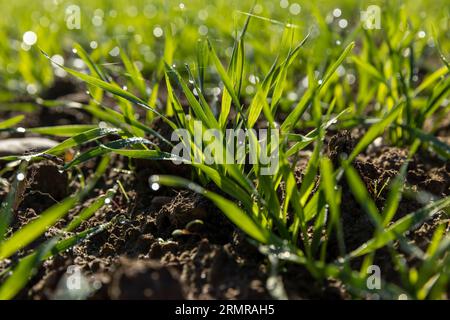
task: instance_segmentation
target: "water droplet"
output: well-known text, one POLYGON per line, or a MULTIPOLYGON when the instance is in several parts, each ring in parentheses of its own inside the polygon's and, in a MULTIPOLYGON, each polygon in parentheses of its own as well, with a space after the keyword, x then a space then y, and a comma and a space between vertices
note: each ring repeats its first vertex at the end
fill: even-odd
POLYGON ((26 45, 30 46, 34 45, 37 41, 37 34, 32 31, 28 31, 24 33, 23 37, 23 41, 26 45))
POLYGON ((157 182, 153 182, 151 185, 151 189, 154 191, 155 191, 159 190, 160 186, 157 182))
POLYGON ((301 11, 301 7, 298 3, 294 3, 290 6, 289 11, 290 13, 294 15, 298 15, 301 11))
POLYGON ((111 203, 111 198, 105 198, 104 203, 107 205, 111 203))
POLYGON ((252 74, 252 75, 249 76, 249 81, 250 83, 255 84, 258 82, 259 82, 259 78, 256 76, 252 74))
POLYGON ((153 30, 153 35, 158 38, 162 36, 163 34, 163 29, 159 26, 155 26, 153 30))
POLYGON ((208 18, 208 11, 205 9, 203 9, 198 12, 198 17, 199 19, 204 21, 205 20, 208 18))
POLYGON ((280 3, 280 7, 285 9, 286 8, 289 6, 289 1, 287 0, 281 0, 280 3))
POLYGON ((339 8, 335 8, 333 11, 333 16, 336 17, 340 17, 342 13, 341 9, 339 8))
POLYGON ((95 290, 99 290, 102 286, 102 282, 98 280, 95 280, 93 283, 93 287, 95 290))
POLYGON ((116 46, 117 47, 115 47, 108 53, 112 56, 115 57, 119 55, 120 53, 120 48, 116 46))
POLYGON ((85 66, 84 60, 76 58, 78 59, 74 59, 73 64, 74 67, 78 69, 83 69, 85 66))
POLYGON ((287 98, 291 101, 296 101, 298 98, 298 96, 296 92, 291 91, 290 93, 289 91, 287 98))
POLYGON ((96 41, 92 41, 90 42, 90 46, 92 49, 96 49, 98 47, 98 43, 96 41))
POLYGON ((31 95, 33 95, 37 93, 38 89, 36 85, 34 84, 28 84, 26 88, 27 92, 31 95))
POLYGON ((348 21, 346 19, 343 19, 339 20, 338 24, 340 28, 345 29, 348 25, 348 21))
POLYGON ((204 25, 201 25, 198 29, 199 34, 202 36, 206 36, 208 33, 208 27, 204 25))
POLYGON ((426 35, 425 31, 421 30, 422 31, 419 31, 417 35, 418 35, 419 38, 425 38, 426 35))
POLYGON ((97 27, 101 26, 103 23, 103 18, 101 16, 95 15, 92 19, 92 24, 97 27))
POLYGON ((355 83, 356 79, 355 75, 351 74, 347 74, 347 80, 350 85, 355 83))
POLYGON ((16 177, 17 180, 19 181, 23 181, 25 179, 25 175, 22 173, 18 173, 16 177))
POLYGON ((60 65, 64 65, 65 60, 64 59, 62 56, 57 54, 58 55, 53 55, 51 58, 52 61, 54 66, 60 65))

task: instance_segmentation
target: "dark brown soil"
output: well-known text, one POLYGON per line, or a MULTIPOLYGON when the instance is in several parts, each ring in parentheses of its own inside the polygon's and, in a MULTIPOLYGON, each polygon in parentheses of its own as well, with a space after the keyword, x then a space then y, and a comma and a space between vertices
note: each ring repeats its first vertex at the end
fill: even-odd
MULTIPOLYGON (((130 202, 119 192, 110 204, 102 208, 90 219, 79 226, 80 230, 107 222, 117 215, 125 215, 126 219, 78 246, 45 262, 26 288, 18 296, 23 299, 53 299, 70 265, 80 266, 83 273, 91 282, 97 282, 96 289, 89 295, 90 299, 271 299, 265 284, 269 273, 267 260, 252 243, 208 201, 193 192, 162 188, 155 192, 148 187, 148 177, 155 173, 170 173, 190 177, 190 168, 146 161, 137 161, 135 174, 118 171, 128 168, 128 160, 116 156, 106 177, 102 179, 87 201, 73 210, 54 228, 60 228, 82 208, 90 205, 95 198, 113 186, 116 180, 120 180, 130 198, 130 202)), ((48 160, 31 165, 21 201, 17 208, 12 230, 16 230, 38 216, 44 210, 73 192, 80 186, 54 163, 48 160)), ((405 149, 384 146, 370 148, 367 154, 359 156, 354 164, 378 207, 382 211, 389 188, 380 188, 397 174, 408 153, 405 149)), ((334 281, 318 283, 303 266, 288 265, 280 270, 288 296, 294 299, 344 299, 350 296, 345 287, 334 281)), ((436 196, 450 195, 450 165, 425 153, 419 153, 408 166, 407 183, 412 190, 424 190, 436 196)), ((372 223, 353 197, 345 181, 340 181, 343 190, 342 201, 342 222, 347 250, 354 249, 372 237, 374 229, 372 223)), ((335 164, 342 153, 350 153, 357 139, 347 132, 331 136, 326 151, 335 164)), ((408 236, 418 247, 425 248, 429 244, 432 233, 439 224, 446 223, 449 229, 449 219, 442 214, 427 222, 408 236)), ((414 199, 405 198, 399 207, 396 219, 423 206, 414 199)), ((391 269, 389 255, 381 252, 375 259, 387 270, 391 269)), ((92 160, 82 171, 87 177, 92 173, 96 160, 92 160)), ((337 257, 337 245, 330 239, 330 257, 337 257)), ((307 161, 304 156, 298 169, 299 181, 307 161)), ((0 184, 0 199, 4 198, 8 190, 0 184)), ((391 280, 397 281, 394 270, 384 275, 391 280)), ((38 243, 54 234, 51 229, 38 243)), ((80 118, 71 119, 69 114, 69 123, 79 123, 80 118)))

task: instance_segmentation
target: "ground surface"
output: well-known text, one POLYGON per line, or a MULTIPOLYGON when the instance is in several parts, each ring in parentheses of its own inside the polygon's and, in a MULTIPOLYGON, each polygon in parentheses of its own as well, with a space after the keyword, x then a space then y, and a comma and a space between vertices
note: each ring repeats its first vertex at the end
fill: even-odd
MULTIPOLYGON (((134 162, 135 172, 128 171, 129 161, 116 155, 106 176, 102 178, 90 198, 102 194, 118 180, 122 182, 131 201, 119 193, 109 206, 105 206, 81 226, 80 230, 103 223, 120 214, 128 218, 71 250, 53 258, 46 262, 18 297, 26 299, 50 299, 58 297, 60 285, 65 279, 67 268, 72 265, 80 266, 87 278, 98 289, 90 295, 90 299, 130 299, 141 298, 164 299, 265 299, 271 297, 266 288, 266 282, 269 272, 265 258, 254 245, 211 204, 200 196, 187 191, 162 188, 155 192, 149 188, 148 179, 150 175, 158 173, 175 173, 189 177, 189 168, 146 161, 134 162), (173 230, 185 229, 187 224, 196 219, 202 220, 203 224, 191 224, 185 233, 174 237, 173 230)), ((46 160, 31 165, 27 186, 13 223, 14 231, 38 216, 41 212, 80 187, 53 162, 46 160)), ((355 161, 355 166, 379 208, 385 203, 387 191, 381 187, 396 175, 407 155, 407 149, 386 146, 382 144, 377 146, 373 145, 355 161)), ((407 183, 412 189, 423 190, 440 197, 450 195, 450 165, 422 151, 413 158, 407 174, 407 183)), ((333 281, 318 284, 302 266, 290 265, 282 269, 283 282, 289 297, 294 299, 315 298, 340 299, 349 298, 349 294, 340 283, 333 281)), ((353 198, 348 187, 343 184, 342 219, 347 249, 354 249, 373 236, 373 226, 353 198)), ((24 126, 39 126, 74 123, 89 123, 89 117, 79 110, 42 109, 37 116, 28 117, 24 126)), ((332 159, 337 153, 346 152, 352 149, 361 133, 355 130, 351 132, 329 132, 325 151, 332 159)), ((450 221, 445 215, 438 215, 408 235, 410 241, 425 250, 435 229, 440 223, 450 228, 450 221)), ((383 278, 394 282, 399 282, 389 255, 381 250, 376 257, 376 263, 381 266, 383 278)), ((424 205, 406 197, 401 203, 396 219, 424 205)), ((299 163, 297 179, 300 183, 308 154, 306 153, 299 163)), ((95 159, 81 168, 87 177, 92 174, 95 164, 95 159)), ((65 221, 90 203, 89 199, 71 212, 65 221)), ((449 128, 443 128, 437 132, 443 139, 448 139, 449 128)), ((337 247, 332 241, 329 250, 330 259, 337 254, 337 247)), ((9 191, 4 188, 0 190, 0 200, 9 191)), ((50 237, 56 230, 50 229, 44 237, 50 237)), ((406 254, 409 264, 414 265, 414 259, 406 254)), ((6 118, 14 114, 2 114, 6 118)))

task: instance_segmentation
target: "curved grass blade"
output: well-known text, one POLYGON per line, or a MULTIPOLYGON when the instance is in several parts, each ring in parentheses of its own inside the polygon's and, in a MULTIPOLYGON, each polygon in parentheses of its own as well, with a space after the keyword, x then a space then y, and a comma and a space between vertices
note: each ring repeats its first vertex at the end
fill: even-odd
POLYGON ((43 212, 34 220, 26 225, 16 232, 9 238, 4 241, 0 244, 0 259, 6 259, 35 240, 41 235, 50 227, 55 224, 58 220, 68 213, 69 210, 73 208, 75 204, 85 197, 89 193, 106 170, 109 162, 109 157, 104 157, 99 164, 93 177, 86 187, 74 195, 66 198, 62 201, 54 205, 43 212))
POLYGON ((36 271, 36 270, 41 263, 51 257, 73 247, 81 242, 86 240, 108 228, 115 220, 86 230, 62 240, 60 240, 60 236, 56 236, 45 243, 32 253, 20 260, 16 267, 12 271, 9 267, 6 271, 12 273, 0 287, 0 300, 6 300, 14 298, 26 284, 36 271))
POLYGON ((117 85, 109 83, 100 79, 71 69, 57 63, 50 58, 46 53, 42 51, 43 54, 53 63, 63 69, 70 74, 84 81, 85 82, 102 89, 131 102, 143 108, 152 112, 156 115, 164 119, 167 123, 173 127, 177 127, 174 123, 165 116, 155 109, 147 104, 145 101, 137 97, 128 91, 124 90, 117 85))
POLYGON ((85 125, 81 124, 79 125, 66 125, 58 126, 46 127, 26 128, 27 132, 37 133, 39 134, 56 136, 63 137, 71 137, 75 135, 78 135, 84 132, 97 128, 97 125, 85 125))
POLYGON ((379 136, 383 133, 386 128, 394 121, 397 119, 403 109, 403 103, 401 103, 395 107, 379 122, 372 125, 363 137, 358 143, 346 161, 348 163, 352 162, 357 156, 359 154, 371 143, 379 136))
POLYGON ((14 117, 13 117, 4 121, 0 122, 0 130, 3 130, 8 129, 14 126, 22 121, 25 117, 24 115, 19 115, 14 117))
POLYGON ((444 198, 431 203, 419 210, 409 214, 397 221, 381 233, 352 252, 349 256, 349 259, 367 254, 384 246, 406 232, 414 229, 428 219, 440 211, 449 208, 450 204, 450 196, 444 198))
POLYGON ((107 143, 91 149, 80 155, 64 166, 65 169, 69 169, 86 161, 99 156, 109 153, 114 149, 119 149, 138 144, 143 145, 154 145, 154 143, 144 138, 132 137, 133 138, 122 139, 107 143))
POLYGON ((14 182, 11 187, 11 189, 8 193, 0 207, 0 246, 4 239, 5 234, 10 224, 13 213, 14 207, 17 200, 18 193, 20 193, 21 185, 25 184, 26 172, 28 162, 22 161, 19 167, 15 176, 14 182))

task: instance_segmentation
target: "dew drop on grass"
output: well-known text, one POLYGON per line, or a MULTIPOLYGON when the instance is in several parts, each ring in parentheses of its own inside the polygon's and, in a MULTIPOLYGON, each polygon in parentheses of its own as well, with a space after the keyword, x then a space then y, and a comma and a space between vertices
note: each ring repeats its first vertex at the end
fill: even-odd
POLYGON ((90 46, 92 49, 96 49, 98 47, 98 43, 96 41, 92 41, 90 42, 90 46))
POLYGON ((199 19, 204 21, 205 20, 208 18, 208 11, 205 9, 203 9, 198 12, 198 17, 199 19))
POLYGON ((284 9, 288 7, 289 5, 289 1, 287 0, 281 0, 280 3, 280 7, 284 9))
POLYGON ((64 65, 65 60, 64 59, 61 55, 56 54, 51 57, 52 62, 54 63, 51 63, 55 66, 60 65, 64 65))
POLYGON ((340 28, 345 29, 348 25, 348 21, 346 19, 343 19, 339 20, 338 24, 340 28))
POLYGON ((38 90, 36 85, 34 84, 28 84, 26 88, 26 89, 28 93, 28 94, 32 95, 36 94, 38 90))
POLYGON ((154 191, 155 191, 159 190, 160 186, 157 182, 153 182, 151 185, 151 189, 154 191))
POLYGON ((340 17, 342 13, 341 9, 339 8, 335 8, 333 11, 333 16, 336 17, 340 17))
POLYGON ((30 46, 34 45, 37 41, 37 34, 32 31, 28 31, 23 34, 23 41, 26 45, 30 46))
POLYGON ((116 47, 113 48, 109 53, 111 56, 116 57, 120 54, 120 48, 116 46, 116 47))
POLYGON ((102 282, 98 280, 95 280, 93 283, 93 287, 95 290, 99 290, 102 286, 102 282))
POLYGON ((296 101, 298 98, 298 96, 296 92, 292 91, 288 93, 287 98, 291 101, 296 101))
POLYGON ((19 181, 23 181, 25 179, 25 175, 22 173, 18 173, 16 177, 17 180, 19 181))
POLYGON ((298 15, 301 11, 301 7, 298 3, 294 3, 290 6, 289 11, 290 13, 294 15, 298 15))
POLYGON ((355 75, 351 74, 347 74, 347 80, 350 85, 354 84, 356 80, 356 79, 355 75))
POLYGON ((104 203, 107 205, 111 203, 111 199, 109 198, 105 198, 104 203))
POLYGON ((103 18, 101 16, 95 15, 92 19, 92 24, 97 27, 100 27, 103 23, 103 18))
POLYGON ((159 26, 155 26, 155 28, 153 30, 153 35, 158 38, 162 36, 163 34, 163 29, 159 26))
POLYGON ((79 58, 75 59, 74 58, 73 65, 74 67, 78 69, 83 69, 85 66, 85 64, 82 59, 77 59, 79 58))
POLYGON ((160 187, 159 182, 158 184, 159 178, 158 176, 150 176, 149 179, 149 184, 152 190, 157 191, 160 187))
POLYGON ((208 27, 204 25, 201 25, 198 29, 199 34, 202 36, 206 36, 208 33, 208 27))

